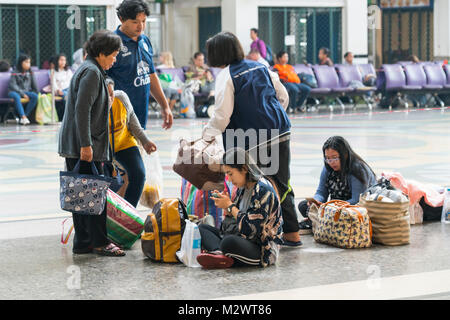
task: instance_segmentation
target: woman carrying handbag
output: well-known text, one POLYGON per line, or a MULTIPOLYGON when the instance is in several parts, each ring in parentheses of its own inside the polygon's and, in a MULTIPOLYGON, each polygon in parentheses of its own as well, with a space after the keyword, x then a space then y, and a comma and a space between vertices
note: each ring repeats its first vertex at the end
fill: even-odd
MULTIPOLYGON (((102 162, 110 161, 111 157, 108 136, 108 92, 105 81, 106 76, 105 71, 113 65, 121 46, 121 39, 111 31, 102 30, 94 33, 89 39, 86 46, 88 56, 84 63, 78 68, 71 80, 67 96, 66 109, 59 134, 59 141, 58 152, 60 156, 64 157, 68 171, 72 171, 79 162, 79 174, 92 174, 93 164, 101 176, 104 172, 102 162)), ((72 211, 75 233, 72 253, 77 254, 95 253, 106 256, 124 256, 126 253, 109 241, 107 237, 106 226, 106 205, 100 215, 81 214, 72 211)))

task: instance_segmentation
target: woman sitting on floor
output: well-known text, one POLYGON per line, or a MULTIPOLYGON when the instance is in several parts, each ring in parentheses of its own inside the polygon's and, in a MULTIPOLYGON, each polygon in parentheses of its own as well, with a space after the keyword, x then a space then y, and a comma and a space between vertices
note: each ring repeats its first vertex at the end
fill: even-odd
POLYGON ((243 149, 235 148, 227 151, 223 159, 223 169, 233 184, 239 188, 234 202, 232 202, 228 194, 216 192, 217 196, 214 200, 217 207, 224 209, 226 217, 222 223, 221 230, 205 224, 200 224, 199 228, 202 240, 202 248, 208 252, 197 255, 197 261, 205 268, 224 268, 242 265, 258 265, 264 267, 276 263, 279 247, 282 242, 282 221, 279 198, 271 182, 265 178, 259 168, 243 149))
POLYGON ((320 178, 319 186, 313 199, 300 202, 298 208, 303 217, 307 218, 305 221, 300 222, 300 233, 303 234, 311 233, 312 227, 311 220, 308 219, 308 211, 312 202, 319 205, 330 200, 343 200, 349 202, 352 206, 359 202, 359 196, 370 186, 376 183, 376 175, 367 163, 357 154, 353 150, 345 139, 340 136, 332 136, 323 145, 324 166, 320 178))

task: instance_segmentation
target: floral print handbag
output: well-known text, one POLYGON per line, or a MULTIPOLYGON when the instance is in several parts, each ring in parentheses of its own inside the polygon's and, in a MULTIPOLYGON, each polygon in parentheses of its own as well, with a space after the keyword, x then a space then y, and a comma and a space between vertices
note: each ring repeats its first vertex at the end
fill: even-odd
POLYGON ((107 191, 112 182, 112 178, 100 176, 93 162, 91 162, 91 166, 93 174, 79 174, 80 161, 78 161, 73 171, 60 171, 60 203, 63 210, 78 214, 93 215, 101 215, 105 207, 107 191))
POLYGON ((315 241, 331 245, 342 248, 366 248, 372 246, 372 225, 366 208, 355 205, 350 205, 347 201, 333 200, 321 205, 319 209, 317 226, 315 227, 314 234, 315 241))

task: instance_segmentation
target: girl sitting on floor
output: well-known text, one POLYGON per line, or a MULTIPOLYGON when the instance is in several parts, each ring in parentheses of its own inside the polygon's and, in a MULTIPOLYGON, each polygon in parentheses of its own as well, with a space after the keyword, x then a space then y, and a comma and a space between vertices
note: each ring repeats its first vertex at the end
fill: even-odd
POLYGON ((215 191, 217 197, 214 200, 217 207, 224 209, 226 217, 222 224, 222 231, 209 225, 203 224, 199 225, 202 247, 208 252, 197 255, 197 261, 205 268, 224 268, 241 265, 258 265, 264 267, 276 263, 279 250, 279 246, 282 242, 282 221, 279 198, 271 182, 264 177, 261 171, 245 150, 236 147, 225 152, 223 160, 223 169, 233 184, 239 188, 234 203, 230 198, 228 194, 215 191))
POLYGON ((332 136, 323 145, 324 166, 320 178, 319 186, 313 199, 303 201, 299 203, 298 208, 303 217, 308 218, 299 224, 301 234, 311 233, 312 229, 312 224, 308 217, 309 208, 312 202, 319 205, 330 200, 343 200, 349 202, 352 206, 359 202, 359 196, 370 186, 376 183, 376 175, 367 163, 357 154, 353 150, 345 139, 340 136, 332 136))

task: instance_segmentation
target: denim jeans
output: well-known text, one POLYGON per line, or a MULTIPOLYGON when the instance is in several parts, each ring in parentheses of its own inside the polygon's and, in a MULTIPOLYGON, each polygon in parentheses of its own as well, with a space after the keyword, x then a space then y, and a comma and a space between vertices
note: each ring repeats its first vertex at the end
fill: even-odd
POLYGON ((14 91, 9 91, 8 96, 13 99, 14 99, 15 107, 19 117, 27 116, 33 111, 37 104, 38 98, 38 94, 34 92, 25 92, 25 93, 29 98, 30 99, 26 106, 25 111, 22 104, 20 100, 21 98, 19 93, 14 91))
POLYGON ((304 103, 310 94, 311 88, 307 85, 300 83, 283 82, 284 85, 289 95, 289 108, 293 110, 297 107, 301 107, 304 103))
POLYGON ((145 181, 145 176, 146 170, 141 156, 138 147, 132 147, 116 152, 114 156, 117 161, 122 165, 126 172, 128 177, 128 185, 124 197, 126 201, 127 201, 135 207, 136 207, 139 201, 144 187, 145 181))

